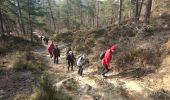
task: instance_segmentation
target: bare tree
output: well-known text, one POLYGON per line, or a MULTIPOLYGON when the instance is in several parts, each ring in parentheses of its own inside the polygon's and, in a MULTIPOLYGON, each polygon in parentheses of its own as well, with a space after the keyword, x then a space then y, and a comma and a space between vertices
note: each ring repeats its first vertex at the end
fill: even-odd
POLYGON ((146 0, 146 4, 145 15, 145 20, 144 18, 145 23, 147 23, 148 25, 151 13, 152 1, 153 0, 146 0))
POLYGON ((138 19, 137 20, 139 21, 142 9, 143 5, 143 1, 145 0, 141 0, 140 6, 138 14, 138 19))
POLYGON ((22 31, 25 35, 26 32, 25 31, 24 25, 22 19, 22 14, 20 5, 20 1, 19 0, 15 0, 17 1, 17 6, 18 4, 17 8, 18 6, 19 18, 18 16, 19 22, 20 27, 21 29, 21 33, 22 31))
POLYGON ((32 27, 33 29, 32 24, 31 9, 31 0, 28 0, 28 20, 29 24, 30 34, 31 42, 33 42, 33 30, 32 27))
POLYGON ((51 2, 50 1, 52 0, 48 0, 48 4, 51 16, 52 22, 53 20, 54 30, 52 31, 55 31, 56 26, 53 14, 52 9, 51 2))
POLYGON ((3 19, 2 10, 0 8, 0 17, 1 29, 2 35, 4 32, 3 23, 3 19))
POLYGON ((119 17, 118 24, 120 25, 122 13, 122 0, 120 0, 119 3, 119 17))

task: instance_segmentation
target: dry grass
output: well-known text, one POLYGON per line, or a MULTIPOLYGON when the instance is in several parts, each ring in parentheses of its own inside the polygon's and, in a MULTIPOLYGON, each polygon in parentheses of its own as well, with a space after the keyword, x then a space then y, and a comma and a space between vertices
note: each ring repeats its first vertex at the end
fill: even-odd
POLYGON ((34 71, 39 72, 44 71, 47 67, 47 66, 44 61, 44 59, 37 55, 36 55, 33 53, 29 51, 25 52, 20 52, 16 53, 13 58, 15 58, 14 62, 13 60, 13 69, 19 71, 31 71, 36 72, 34 71))

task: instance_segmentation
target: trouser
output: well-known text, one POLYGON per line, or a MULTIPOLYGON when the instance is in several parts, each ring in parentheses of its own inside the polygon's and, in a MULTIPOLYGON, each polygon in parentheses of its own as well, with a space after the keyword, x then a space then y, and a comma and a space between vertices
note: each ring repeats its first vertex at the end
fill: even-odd
POLYGON ((79 67, 78 74, 82 76, 83 72, 83 70, 82 66, 77 66, 79 67))
POLYGON ((73 67, 74 61, 72 61, 68 60, 68 72, 71 65, 71 69, 73 72, 73 67))
POLYGON ((55 63, 58 64, 58 56, 54 56, 54 65, 55 63))
POLYGON ((50 52, 50 58, 54 57, 53 56, 52 52, 51 54, 50 52))
POLYGON ((109 69, 107 65, 103 65, 102 75, 105 76, 105 74, 109 72, 110 69, 109 69))

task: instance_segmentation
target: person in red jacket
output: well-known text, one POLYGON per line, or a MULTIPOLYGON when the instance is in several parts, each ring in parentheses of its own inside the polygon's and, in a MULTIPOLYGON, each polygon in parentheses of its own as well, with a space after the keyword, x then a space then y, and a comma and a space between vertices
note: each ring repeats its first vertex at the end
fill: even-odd
POLYGON ((48 48, 48 52, 49 52, 51 59, 53 56, 53 51, 54 47, 53 40, 52 42, 48 48))
POLYGON ((116 51, 117 47, 118 46, 114 45, 112 47, 107 50, 106 51, 104 57, 101 62, 103 66, 103 72, 102 73, 103 77, 107 78, 106 77, 105 75, 108 71, 109 73, 110 68, 111 70, 110 62, 112 58, 112 54, 116 51))

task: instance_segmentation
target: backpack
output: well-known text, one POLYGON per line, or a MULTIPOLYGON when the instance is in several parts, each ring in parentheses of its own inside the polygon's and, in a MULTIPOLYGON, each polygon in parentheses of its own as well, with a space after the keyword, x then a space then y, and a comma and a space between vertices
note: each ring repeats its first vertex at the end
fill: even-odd
POLYGON ((99 57, 101 61, 104 57, 105 55, 105 54, 104 50, 103 52, 101 52, 99 57))

